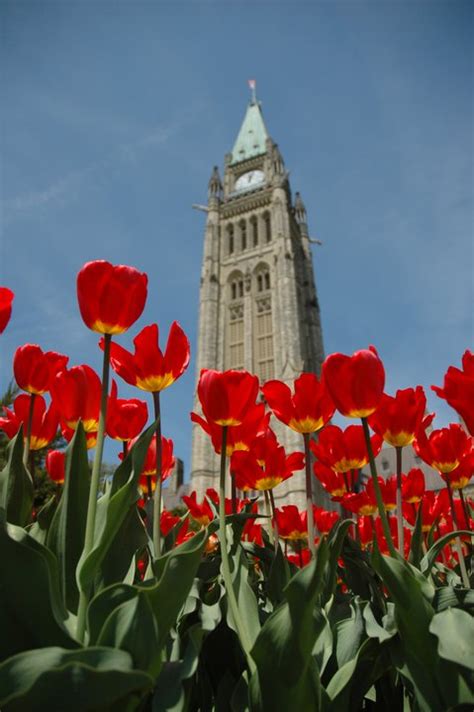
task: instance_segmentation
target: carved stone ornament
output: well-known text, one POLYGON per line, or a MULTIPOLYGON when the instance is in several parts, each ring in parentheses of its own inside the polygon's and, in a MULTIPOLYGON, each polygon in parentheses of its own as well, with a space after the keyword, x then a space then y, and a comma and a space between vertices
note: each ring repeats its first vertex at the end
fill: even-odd
POLYGON ((262 297, 256 300, 257 313, 263 313, 271 311, 271 297, 269 294, 268 296, 262 297))
POLYGON ((230 321, 234 321, 236 320, 243 319, 244 315, 244 307, 242 303, 237 303, 239 304, 234 304, 229 307, 230 313, 230 321))

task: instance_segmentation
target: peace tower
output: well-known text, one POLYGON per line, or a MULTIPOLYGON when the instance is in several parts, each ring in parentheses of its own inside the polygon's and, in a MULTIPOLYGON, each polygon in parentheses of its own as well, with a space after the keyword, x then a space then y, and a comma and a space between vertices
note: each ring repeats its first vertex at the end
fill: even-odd
MULTIPOLYGON (((278 146, 269 135, 254 92, 232 151, 225 156, 223 182, 215 166, 208 185, 208 206, 200 208, 207 212, 200 290, 197 379, 202 368, 222 370, 244 369, 257 374, 261 383, 274 377, 290 384, 303 370, 319 373, 324 354, 319 305, 316 290, 305 207, 298 191, 293 201, 288 174, 278 146)), ((201 498, 208 487, 219 487, 219 461, 208 438, 198 425, 193 425, 191 485, 201 498)), ((275 488, 275 499, 305 507, 304 474, 303 470, 275 488)), ((302 436, 292 431, 272 417, 271 424, 287 452, 303 449, 302 436)), ((316 502, 327 507, 328 500, 314 477, 316 502)), ((195 410, 200 413, 200 405, 196 395, 195 410)))

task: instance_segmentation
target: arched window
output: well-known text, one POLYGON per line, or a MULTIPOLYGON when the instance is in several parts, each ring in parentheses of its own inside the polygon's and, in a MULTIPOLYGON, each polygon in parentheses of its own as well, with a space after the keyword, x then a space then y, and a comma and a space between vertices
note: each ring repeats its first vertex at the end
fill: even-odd
POLYGON ((245 220, 242 220, 239 225, 240 225, 241 241, 241 249, 242 251, 246 249, 247 247, 247 228, 245 220))
POLYGON ((256 292, 254 293, 253 308, 253 350, 252 355, 254 371, 262 381, 274 378, 273 326, 271 284, 270 269, 268 264, 262 263, 256 268, 255 275, 256 292))
POLYGON ((243 280, 239 280, 238 285, 238 293, 239 297, 243 297, 244 295, 244 287, 243 280))
POLYGON ((265 289, 268 290, 270 289, 270 274, 268 271, 264 273, 264 281, 265 289))
POLYGON ((251 225, 251 229, 252 245, 254 247, 258 246, 258 224, 256 216, 252 216, 250 220, 251 225))
POLYGON ((264 226, 265 241, 268 243, 270 242, 272 238, 271 229, 271 220, 269 212, 265 212, 263 216, 264 226))
POLYGON ((233 254, 234 250, 234 228, 232 224, 227 225, 227 233, 228 251, 228 255, 233 254))
POLYGON ((237 284, 234 280, 231 284, 231 299, 234 300, 237 298, 237 284))
POLYGON ((263 274, 261 273, 260 272, 257 276, 257 290, 258 292, 262 292, 263 290, 263 274))

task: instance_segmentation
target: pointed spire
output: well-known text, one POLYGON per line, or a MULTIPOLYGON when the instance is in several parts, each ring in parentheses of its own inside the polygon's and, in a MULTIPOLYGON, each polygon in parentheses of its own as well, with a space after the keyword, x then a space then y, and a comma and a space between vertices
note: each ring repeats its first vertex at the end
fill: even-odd
POLYGON ((208 198, 220 198, 222 190, 222 183, 221 183, 219 171, 217 166, 214 166, 208 185, 208 198))
POLYGON ((306 224, 307 220, 306 211, 303 201, 299 192, 295 192, 295 202, 294 206, 295 214, 296 221, 300 224, 306 224))
POLYGON ((245 116, 236 141, 232 150, 232 158, 230 163, 233 164, 243 161, 249 158, 266 153, 266 142, 269 137, 262 115, 260 103, 252 99, 248 105, 245 116))

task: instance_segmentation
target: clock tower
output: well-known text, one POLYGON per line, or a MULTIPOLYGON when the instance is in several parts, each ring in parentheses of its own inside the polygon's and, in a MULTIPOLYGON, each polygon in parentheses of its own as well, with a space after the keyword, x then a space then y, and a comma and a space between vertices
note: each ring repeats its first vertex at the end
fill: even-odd
MULTIPOLYGON (((319 372, 324 356, 319 306, 316 291, 305 207, 299 193, 292 196, 288 175, 278 146, 269 135, 264 122, 260 105, 253 95, 231 153, 226 155, 222 182, 217 166, 213 170, 208 187, 208 202, 201 276, 197 362, 197 379, 202 368, 222 370, 244 369, 258 375, 261 383, 276 378, 290 384, 303 371, 319 372)), ((197 425, 193 425, 191 486, 201 498, 208 487, 218 488, 219 463, 208 438, 197 425)), ((304 475, 302 471, 279 485, 274 492, 277 503, 296 504, 301 508, 305 507, 304 475)), ((272 418, 271 424, 279 440, 289 452, 303 449, 302 436, 272 418)), ((315 498, 323 507, 328 505, 328 499, 314 478, 315 498)), ((195 410, 201 412, 196 395, 195 410)))

